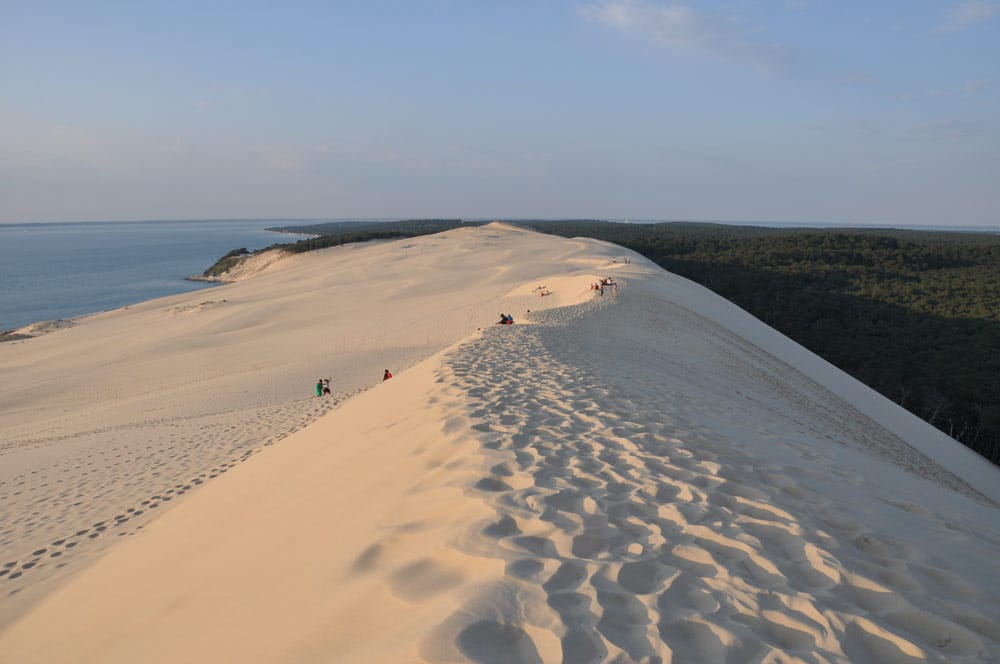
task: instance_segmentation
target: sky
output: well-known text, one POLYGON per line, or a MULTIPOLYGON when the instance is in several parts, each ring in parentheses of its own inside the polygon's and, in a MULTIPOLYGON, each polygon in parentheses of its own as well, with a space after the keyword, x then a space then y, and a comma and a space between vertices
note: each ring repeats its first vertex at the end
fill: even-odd
POLYGON ((0 0, 0 222, 230 218, 602 218, 1000 227, 1000 1, 900 0, 687 0, 480 1, 476 0, 276 2, 235 1, 64 2, 0 0))

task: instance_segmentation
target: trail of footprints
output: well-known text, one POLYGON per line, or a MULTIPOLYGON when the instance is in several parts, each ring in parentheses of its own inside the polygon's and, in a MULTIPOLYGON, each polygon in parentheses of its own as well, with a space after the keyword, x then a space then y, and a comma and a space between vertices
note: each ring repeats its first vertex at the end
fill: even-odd
POLYGON ((19 593, 34 576, 49 574, 72 562, 74 554, 99 551, 110 543, 107 538, 134 535, 166 505, 304 427, 349 397, 339 394, 333 398, 301 400, 273 406, 133 424, 121 429, 104 429, 77 434, 78 452, 64 454, 49 464, 9 478, 0 479, 0 597, 19 593), (142 429, 146 444, 115 443, 119 437, 135 438, 135 429, 142 429))
MULTIPOLYGON (((840 515, 836 505, 805 487, 809 474, 748 457, 711 433, 685 423, 663 393, 646 384, 634 393, 591 372, 583 360, 562 363, 550 350, 556 342, 566 356, 566 334, 550 338, 545 325, 491 329, 450 356, 439 382, 458 386, 467 401, 453 413, 481 443, 487 472, 468 489, 494 507, 496 519, 471 531, 456 547, 470 555, 500 557, 506 566, 504 580, 470 600, 426 642, 422 655, 429 661, 540 662, 536 640, 542 632, 559 642, 564 662, 761 661, 984 661, 1000 652, 1000 622, 963 601, 984 602, 979 590, 950 572, 921 560, 919 552, 882 538, 840 515), (795 515, 802 505, 819 519, 809 525, 795 515)), ((430 594, 449 585, 447 564, 423 560, 399 567, 396 577, 430 594)), ((615 363, 642 362, 620 353, 615 363)))

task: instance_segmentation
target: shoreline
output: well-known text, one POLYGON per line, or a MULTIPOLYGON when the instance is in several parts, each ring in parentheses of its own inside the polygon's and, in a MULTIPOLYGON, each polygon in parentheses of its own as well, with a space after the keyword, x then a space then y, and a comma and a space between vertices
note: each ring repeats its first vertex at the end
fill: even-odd
POLYGON ((201 273, 224 253, 236 245, 253 249, 296 240, 289 233, 261 229, 264 222, 207 223, 191 221, 142 224, 124 221, 110 226, 105 222, 86 222, 79 224, 41 224, 20 228, 0 226, 0 244, 7 245, 0 258, 8 269, 6 286, 10 289, 0 300, 0 330, 9 331, 47 321, 99 314, 153 299, 204 289, 207 285, 186 280, 185 276, 201 273), (98 257, 91 256, 90 251, 99 252, 98 257), (53 267, 43 269, 46 262, 53 267))
POLYGON ((203 282, 220 284, 223 283, 232 283, 228 280, 222 279, 218 277, 207 276, 201 275, 191 275, 184 277, 185 282, 186 281, 203 282))

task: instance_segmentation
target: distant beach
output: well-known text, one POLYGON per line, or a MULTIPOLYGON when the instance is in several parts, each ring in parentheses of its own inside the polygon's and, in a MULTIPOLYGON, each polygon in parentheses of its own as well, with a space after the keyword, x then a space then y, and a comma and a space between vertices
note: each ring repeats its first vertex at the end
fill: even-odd
POLYGON ((96 222, 0 225, 0 280, 5 285, 0 291, 0 332, 36 322, 69 318, 108 310, 158 297, 207 288, 210 284, 184 280, 190 274, 199 274, 223 254, 234 248, 245 247, 252 250, 292 239, 289 235, 264 229, 289 222, 280 220, 96 222))

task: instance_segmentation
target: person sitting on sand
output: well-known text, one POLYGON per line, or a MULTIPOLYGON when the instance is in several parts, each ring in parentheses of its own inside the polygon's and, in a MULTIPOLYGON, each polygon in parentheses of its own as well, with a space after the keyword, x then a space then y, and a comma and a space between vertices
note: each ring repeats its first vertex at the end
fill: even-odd
POLYGON ((384 369, 383 381, 387 380, 393 377, 391 372, 387 369, 384 369))
POLYGON ((513 323, 513 319, 506 314, 502 313, 500 315, 500 319, 497 324, 502 325, 508 325, 513 323))
POLYGON ((331 393, 330 384, 331 378, 322 379, 322 395, 330 395, 331 393))
POLYGON ((317 398, 318 397, 322 395, 323 383, 323 379, 318 379, 315 388, 317 398))

